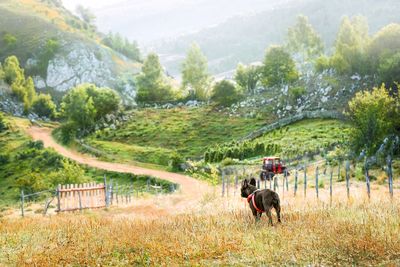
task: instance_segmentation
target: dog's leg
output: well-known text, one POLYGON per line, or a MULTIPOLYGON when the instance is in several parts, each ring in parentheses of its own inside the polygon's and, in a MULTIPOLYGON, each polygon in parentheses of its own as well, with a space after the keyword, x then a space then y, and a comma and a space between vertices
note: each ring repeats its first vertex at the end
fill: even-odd
POLYGON ((281 223, 281 219, 280 212, 281 211, 280 204, 278 203, 274 203, 273 205, 275 210, 277 214, 278 222, 281 223))
POLYGON ((273 225, 272 216, 271 211, 271 207, 269 207, 266 209, 266 213, 269 219, 269 223, 272 227, 273 225))

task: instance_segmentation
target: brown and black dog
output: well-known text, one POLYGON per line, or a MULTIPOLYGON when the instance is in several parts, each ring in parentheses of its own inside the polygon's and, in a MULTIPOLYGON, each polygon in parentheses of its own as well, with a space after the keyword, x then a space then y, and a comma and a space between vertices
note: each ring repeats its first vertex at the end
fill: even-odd
POLYGON ((279 195, 275 192, 269 189, 265 189, 261 190, 257 189, 256 182, 253 177, 250 182, 246 179, 242 182, 241 195, 243 198, 247 198, 250 207, 255 218, 256 222, 260 219, 263 212, 265 212, 269 219, 269 223, 273 226, 271 210, 273 206, 277 214, 279 224, 281 222, 280 213, 281 209, 280 206, 280 202, 279 195))

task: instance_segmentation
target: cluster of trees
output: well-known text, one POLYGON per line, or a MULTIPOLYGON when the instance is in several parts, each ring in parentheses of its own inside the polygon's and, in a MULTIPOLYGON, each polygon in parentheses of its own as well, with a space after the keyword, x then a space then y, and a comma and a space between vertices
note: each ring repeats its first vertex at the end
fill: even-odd
POLYGON ((384 27, 373 36, 369 35, 369 28, 367 18, 360 16, 356 16, 352 18, 344 17, 342 21, 337 35, 333 54, 329 57, 324 55, 318 58, 315 66, 317 71, 321 71, 330 68, 335 69, 338 74, 345 75, 351 75, 357 73, 361 75, 369 75, 373 76, 377 75, 377 83, 384 83, 389 87, 397 88, 396 81, 400 80, 400 74, 399 70, 400 62, 400 24, 391 24, 384 27))
POLYGON ((92 84, 82 84, 72 89, 63 97, 61 105, 61 116, 65 121, 61 128, 61 135, 63 143, 68 143, 76 137, 81 137, 86 135, 93 131, 96 123, 109 114, 115 113, 119 110, 121 102, 120 96, 113 90, 109 88, 99 88, 92 84))
POLYGON ((227 158, 243 160, 249 158, 269 154, 274 154, 278 153, 282 150, 278 145, 274 144, 269 144, 267 145, 263 143, 255 143, 246 141, 240 143, 236 142, 232 142, 224 145, 220 147, 218 146, 214 148, 210 148, 205 152, 204 157, 205 162, 213 163, 220 162, 227 158))
POLYGON ((140 51, 138 45, 136 41, 130 42, 127 38, 123 38, 119 33, 114 33, 110 32, 102 39, 102 43, 107 46, 124 55, 132 60, 140 62, 141 60, 141 56, 140 51))
POLYGON ((17 56, 11 56, 6 58, 3 65, 0 65, 0 79, 4 80, 11 88, 13 93, 19 101, 23 102, 24 108, 25 113, 34 112, 40 116, 45 117, 54 118, 56 114, 56 107, 52 100, 50 95, 44 94, 37 94, 34 85, 32 77, 25 77, 24 70, 20 66, 17 56))
POLYGON ((347 117, 352 124, 351 139, 352 148, 358 155, 363 149, 370 156, 374 155, 386 137, 398 135, 400 134, 400 103, 398 95, 396 93, 390 94, 383 84, 381 87, 374 88, 372 91, 366 91, 358 92, 355 96, 349 103, 349 109, 347 113, 347 117))

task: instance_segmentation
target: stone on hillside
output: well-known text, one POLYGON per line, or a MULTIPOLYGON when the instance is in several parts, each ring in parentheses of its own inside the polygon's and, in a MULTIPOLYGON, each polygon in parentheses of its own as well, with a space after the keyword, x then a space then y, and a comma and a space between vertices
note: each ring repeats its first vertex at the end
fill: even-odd
POLYGON ((350 79, 360 81, 361 79, 360 75, 356 74, 350 77, 352 78, 350 79))
POLYGON ((321 102, 324 103, 326 103, 328 101, 328 97, 324 96, 321 98, 321 102))
POLYGON ((289 111, 293 109, 294 108, 290 105, 289 105, 285 107, 285 110, 289 111))
POLYGON ((116 128, 115 124, 112 124, 108 127, 112 130, 116 130, 116 128))

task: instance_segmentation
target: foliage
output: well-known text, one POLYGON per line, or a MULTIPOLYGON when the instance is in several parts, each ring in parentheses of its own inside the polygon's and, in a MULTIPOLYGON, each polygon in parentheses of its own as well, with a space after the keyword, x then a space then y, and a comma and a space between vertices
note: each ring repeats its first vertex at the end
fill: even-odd
POLYGON ((127 38, 123 38, 119 33, 114 33, 110 32, 102 39, 102 43, 107 46, 122 54, 131 59, 137 61, 141 61, 141 56, 140 51, 138 45, 136 41, 130 42, 127 38))
POLYGON ((56 106, 52 100, 51 96, 48 94, 44 94, 40 93, 35 99, 32 105, 32 109, 38 116, 43 117, 54 119, 56 115, 56 106))
POLYGON ((92 26, 94 25, 96 18, 95 16, 90 9, 85 7, 81 5, 77 5, 76 10, 77 13, 83 21, 84 21, 88 24, 92 26))
POLYGON ((391 54, 384 57, 380 60, 380 63, 378 68, 378 72, 380 81, 389 87, 393 88, 397 86, 396 82, 400 81, 400 52, 395 53, 397 54, 391 54))
POLYGON ((335 43, 335 52, 332 58, 332 66, 341 74, 348 74, 359 73, 363 74, 367 73, 366 65, 366 58, 365 53, 370 40, 368 32, 369 30, 367 19, 361 16, 356 16, 351 19, 348 17, 343 17, 335 43))
POLYGON ((322 151, 331 149, 336 145, 344 144, 348 136, 349 129, 348 125, 336 120, 327 120, 316 119, 312 120, 304 120, 290 125, 286 128, 278 129, 267 133, 260 137, 250 141, 240 142, 229 142, 222 144, 210 146, 204 155, 206 162, 219 162, 227 157, 241 160, 253 157, 258 157, 272 155, 284 158, 294 158, 300 155, 303 156, 319 154, 322 151))
POLYGON ((289 90, 289 98, 290 98, 292 102, 294 102, 298 99, 302 97, 306 94, 306 90, 305 87, 300 86, 296 86, 294 87, 290 87, 289 90))
POLYGON ((235 74, 234 79, 238 86, 245 92, 247 92, 251 94, 254 94, 257 87, 260 81, 262 68, 259 66, 253 65, 245 66, 242 64, 238 64, 235 74))
POLYGON ((368 54, 370 58, 373 69, 377 68, 379 65, 381 60, 385 60, 392 55, 396 54, 396 53, 400 52, 400 24, 389 24, 378 31, 373 37, 368 47, 368 54))
POLYGON ((229 106, 233 104, 239 100, 241 96, 240 93, 232 82, 226 80, 222 80, 222 81, 216 83, 214 86, 211 97, 211 101, 215 102, 217 105, 222 106, 229 106))
POLYGON ((169 101, 174 99, 174 95, 171 86, 165 76, 157 54, 151 52, 147 57, 144 63, 142 68, 142 72, 138 75, 136 79, 137 88, 137 92, 136 101, 143 103, 156 103, 169 101))
POLYGON ((319 57, 315 60, 315 64, 314 67, 316 72, 319 73, 323 72, 323 71, 331 68, 330 59, 330 58, 324 55, 323 55, 319 57))
POLYGON ((10 85, 12 85, 15 81, 15 83, 19 84, 23 83, 25 79, 24 76, 24 70, 20 68, 20 65, 17 57, 15 56, 11 56, 6 58, 3 66, 3 69, 5 77, 5 81, 10 85))
POLYGON ((296 81, 298 78, 298 73, 296 69, 295 64, 289 53, 286 52, 283 47, 279 46, 271 46, 267 51, 265 56, 263 69, 262 76, 263 84, 267 86, 273 86, 280 85, 286 83, 290 83, 296 81))
POLYGON ((349 110, 347 114, 348 118, 352 125, 351 136, 351 140, 354 150, 357 154, 361 152, 361 150, 365 149, 368 155, 374 155, 386 136, 390 134, 394 133, 396 121, 399 115, 396 111, 396 100, 390 96, 383 84, 380 88, 374 88, 371 92, 369 91, 358 92, 355 96, 349 103, 349 110))
POLYGON ((189 92, 189 96, 201 100, 205 100, 207 97, 210 80, 210 76, 208 72, 208 67, 207 58, 203 54, 199 46, 194 42, 187 53, 186 58, 182 64, 182 84, 183 88, 189 92))
POLYGON ((288 29, 288 41, 287 46, 290 52, 295 53, 301 54, 303 61, 307 61, 315 58, 319 56, 323 53, 324 47, 323 42, 321 38, 310 23, 307 16, 301 15, 297 17, 296 24, 292 27, 288 29))
POLYGON ((8 47, 14 47, 16 45, 17 41, 17 40, 16 36, 13 35, 9 33, 5 33, 3 36, 3 41, 6 45, 8 47))
POLYGON ((8 127, 3 114, 4 113, 0 112, 0 132, 1 132, 8 129, 8 127))

